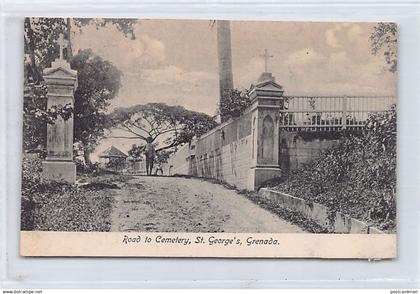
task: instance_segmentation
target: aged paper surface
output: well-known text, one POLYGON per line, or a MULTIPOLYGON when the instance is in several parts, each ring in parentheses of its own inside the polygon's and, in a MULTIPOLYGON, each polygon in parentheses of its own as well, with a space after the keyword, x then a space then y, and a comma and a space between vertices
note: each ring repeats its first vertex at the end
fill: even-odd
POLYGON ((397 25, 393 23, 281 22, 211 20, 145 20, 141 19, 37 18, 29 17, 24 20, 25 61, 24 70, 22 207, 21 216, 21 255, 26 256, 298 257, 335 258, 396 258, 396 127, 397 25))
POLYGON ((174 257, 284 257, 333 258, 361 258, 365 259, 390 258, 396 257, 396 234, 357 234, 353 235, 343 234, 332 235, 326 234, 235 234, 219 233, 215 234, 207 233, 120 233, 116 232, 102 233, 58 232, 21 232, 21 255, 26 256, 151 256, 174 257))

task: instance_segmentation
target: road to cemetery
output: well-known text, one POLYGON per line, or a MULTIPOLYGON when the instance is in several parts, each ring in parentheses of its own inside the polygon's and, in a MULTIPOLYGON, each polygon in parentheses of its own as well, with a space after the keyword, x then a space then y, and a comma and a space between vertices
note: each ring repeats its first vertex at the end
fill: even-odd
POLYGON ((115 196, 113 204, 111 219, 111 231, 145 231, 162 232, 166 231, 179 232, 259 232, 296 233, 303 232, 300 228, 289 223, 255 204, 235 191, 227 189, 223 186, 199 179, 191 178, 167 177, 155 177, 137 176, 130 179, 121 189, 115 190, 115 196))

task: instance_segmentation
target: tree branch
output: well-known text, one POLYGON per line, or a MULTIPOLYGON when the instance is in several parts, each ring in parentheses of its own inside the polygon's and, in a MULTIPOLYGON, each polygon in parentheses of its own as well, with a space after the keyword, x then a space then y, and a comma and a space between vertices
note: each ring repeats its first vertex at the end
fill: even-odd
POLYGON ((179 145, 179 142, 174 143, 176 142, 173 143, 171 144, 157 149, 156 152, 157 152, 168 149, 172 148, 179 145))
POLYGON ((122 126, 125 128, 118 128, 116 129, 120 129, 124 131, 127 131, 137 136, 138 136, 138 138, 145 140, 145 137, 141 135, 136 132, 135 132, 127 126, 125 125, 122 126))
POLYGON ((142 117, 149 125, 151 128, 151 132, 150 130, 149 135, 153 135, 152 134, 153 131, 156 135, 158 133, 157 130, 154 125, 154 122, 149 120, 149 119, 146 118, 148 117, 142 117))
POLYGON ((151 135, 150 132, 151 131, 149 131, 146 129, 145 129, 139 125, 136 124, 132 122, 130 122, 131 125, 141 130, 150 135, 151 135))
POLYGON ((108 139, 110 138, 114 138, 129 139, 139 139, 146 140, 146 138, 142 137, 137 137, 139 136, 134 137, 124 136, 105 136, 104 138, 108 139))
POLYGON ((161 135, 169 132, 176 132, 176 131, 175 127, 174 129, 170 129, 162 131, 158 133, 154 136, 153 135, 153 140, 154 140, 161 135))

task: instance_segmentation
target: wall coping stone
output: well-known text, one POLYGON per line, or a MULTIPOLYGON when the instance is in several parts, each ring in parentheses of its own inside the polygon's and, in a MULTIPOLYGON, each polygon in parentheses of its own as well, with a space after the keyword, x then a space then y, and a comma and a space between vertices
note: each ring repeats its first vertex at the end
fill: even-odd
MULTIPOLYGON (((266 196, 274 196, 279 198, 283 198, 284 201, 279 205, 288 209, 301 212, 307 217, 314 221, 323 227, 329 229, 328 225, 326 224, 326 220, 321 220, 320 218, 312 217, 310 213, 303 208, 309 206, 316 207, 320 210, 327 214, 329 210, 327 206, 313 202, 311 203, 308 201, 298 197, 287 194, 282 192, 276 191, 266 188, 261 188, 258 193, 258 194, 264 198, 270 198, 266 196), (293 201, 294 206, 286 202, 289 200, 293 201), (300 202, 302 209, 297 209, 296 206, 298 207, 300 202), (298 203, 298 205, 295 204, 298 203)), ((360 227, 366 229, 366 234, 382 234, 386 233, 377 228, 357 219, 353 218, 348 215, 341 212, 336 212, 335 219, 340 218, 345 222, 349 222, 350 224, 356 224, 360 227)), ((333 233, 340 233, 334 229, 333 233)), ((349 231, 346 233, 350 233, 351 225, 349 231)), ((359 233, 364 233, 362 232, 356 232, 359 233)))

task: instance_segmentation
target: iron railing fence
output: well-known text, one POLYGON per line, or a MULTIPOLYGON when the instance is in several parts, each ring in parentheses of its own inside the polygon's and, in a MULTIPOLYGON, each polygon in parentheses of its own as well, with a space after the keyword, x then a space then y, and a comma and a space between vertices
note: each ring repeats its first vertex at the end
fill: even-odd
POLYGON ((280 127, 290 131, 298 131, 302 130, 309 131, 323 131, 349 129, 358 129, 363 128, 368 117, 369 113, 389 111, 392 105, 396 103, 395 96, 285 96, 284 108, 280 110, 281 116, 280 127))

